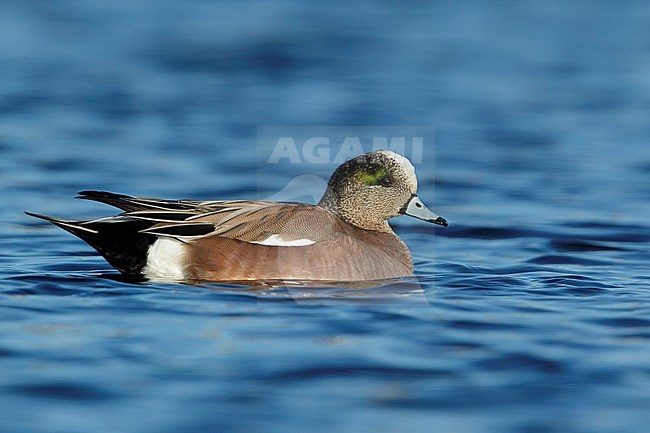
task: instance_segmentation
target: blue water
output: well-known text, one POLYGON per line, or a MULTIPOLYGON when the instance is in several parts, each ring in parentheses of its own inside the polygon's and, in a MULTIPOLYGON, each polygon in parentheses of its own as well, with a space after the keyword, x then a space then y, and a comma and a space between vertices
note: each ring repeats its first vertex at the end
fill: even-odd
POLYGON ((646 433, 650 422, 650 6, 647 1, 466 1, 446 2, 157 1, 102 2, 4 0, 0 9, 0 432, 14 432, 501 432, 646 433), (311 163, 260 166, 258 126, 422 125, 435 130, 435 141, 426 141, 423 163, 416 164, 422 200, 451 223, 447 230, 400 217, 393 225, 414 253, 417 277, 368 289, 131 283, 124 281, 83 242, 56 228, 23 215, 24 209, 70 218, 102 217, 112 212, 107 206, 71 200, 78 190, 95 189, 166 198, 232 199, 271 196, 298 176, 313 174, 322 180, 333 167, 311 163))

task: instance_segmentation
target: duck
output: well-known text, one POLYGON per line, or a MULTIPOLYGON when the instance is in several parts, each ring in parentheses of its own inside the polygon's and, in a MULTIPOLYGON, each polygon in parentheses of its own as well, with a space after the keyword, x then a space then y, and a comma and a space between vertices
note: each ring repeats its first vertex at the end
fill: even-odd
POLYGON ((77 198, 108 204, 121 210, 117 215, 91 220, 69 220, 28 212, 28 215, 45 220, 73 234, 91 246, 113 267, 125 276, 180 281, 212 281, 216 282, 261 280, 334 281, 348 282, 382 280, 413 276, 414 268, 411 254, 407 246, 394 232, 387 221, 404 214, 443 227, 448 227, 448 221, 427 208, 417 195, 418 184, 414 166, 407 158, 391 150, 377 150, 353 158, 340 165, 332 174, 322 197, 317 204, 247 200, 210 201, 157 199, 90 190, 80 192, 77 198))

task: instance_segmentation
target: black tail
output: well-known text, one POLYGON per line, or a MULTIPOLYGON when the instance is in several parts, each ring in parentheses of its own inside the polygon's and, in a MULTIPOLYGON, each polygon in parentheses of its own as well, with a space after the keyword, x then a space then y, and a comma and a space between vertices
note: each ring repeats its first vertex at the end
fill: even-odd
POLYGON ((24 212, 28 215, 45 220, 73 234, 87 243, 106 259, 109 264, 124 274, 134 275, 141 274, 146 265, 148 249, 156 241, 156 236, 140 232, 150 227, 153 223, 130 218, 126 216, 118 216, 110 218, 88 221, 82 221, 66 220, 29 212, 24 212))
POLYGON ((79 192, 76 198, 77 198, 104 203, 118 208, 126 212, 142 210, 144 208, 131 202, 134 197, 126 195, 102 191, 87 190, 79 192))

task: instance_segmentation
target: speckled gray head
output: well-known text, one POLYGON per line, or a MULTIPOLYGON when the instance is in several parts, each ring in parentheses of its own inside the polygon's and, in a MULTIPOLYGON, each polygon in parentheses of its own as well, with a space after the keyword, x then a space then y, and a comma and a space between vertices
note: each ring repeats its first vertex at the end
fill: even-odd
POLYGON ((407 215, 446 227, 448 222, 425 207, 417 195, 418 184, 414 167, 408 159, 390 150, 380 150, 361 155, 346 162, 337 168, 329 180, 327 190, 319 204, 338 214, 346 221, 358 227, 371 230, 392 231, 388 225, 387 220, 398 215, 407 215))

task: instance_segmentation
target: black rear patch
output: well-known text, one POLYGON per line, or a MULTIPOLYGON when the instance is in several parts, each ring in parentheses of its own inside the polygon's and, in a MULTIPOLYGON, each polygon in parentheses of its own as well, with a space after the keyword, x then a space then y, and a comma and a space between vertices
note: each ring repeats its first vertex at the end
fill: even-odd
POLYGON ((197 214, 194 212, 154 211, 138 211, 129 213, 129 216, 134 218, 155 221, 163 222, 167 221, 171 222, 178 221, 184 221, 191 217, 197 214))
POLYGON ((198 223, 194 224, 180 224, 156 227, 144 230, 145 233, 157 235, 161 235, 183 237, 191 237, 207 235, 215 230, 215 226, 213 224, 205 223, 198 223))

